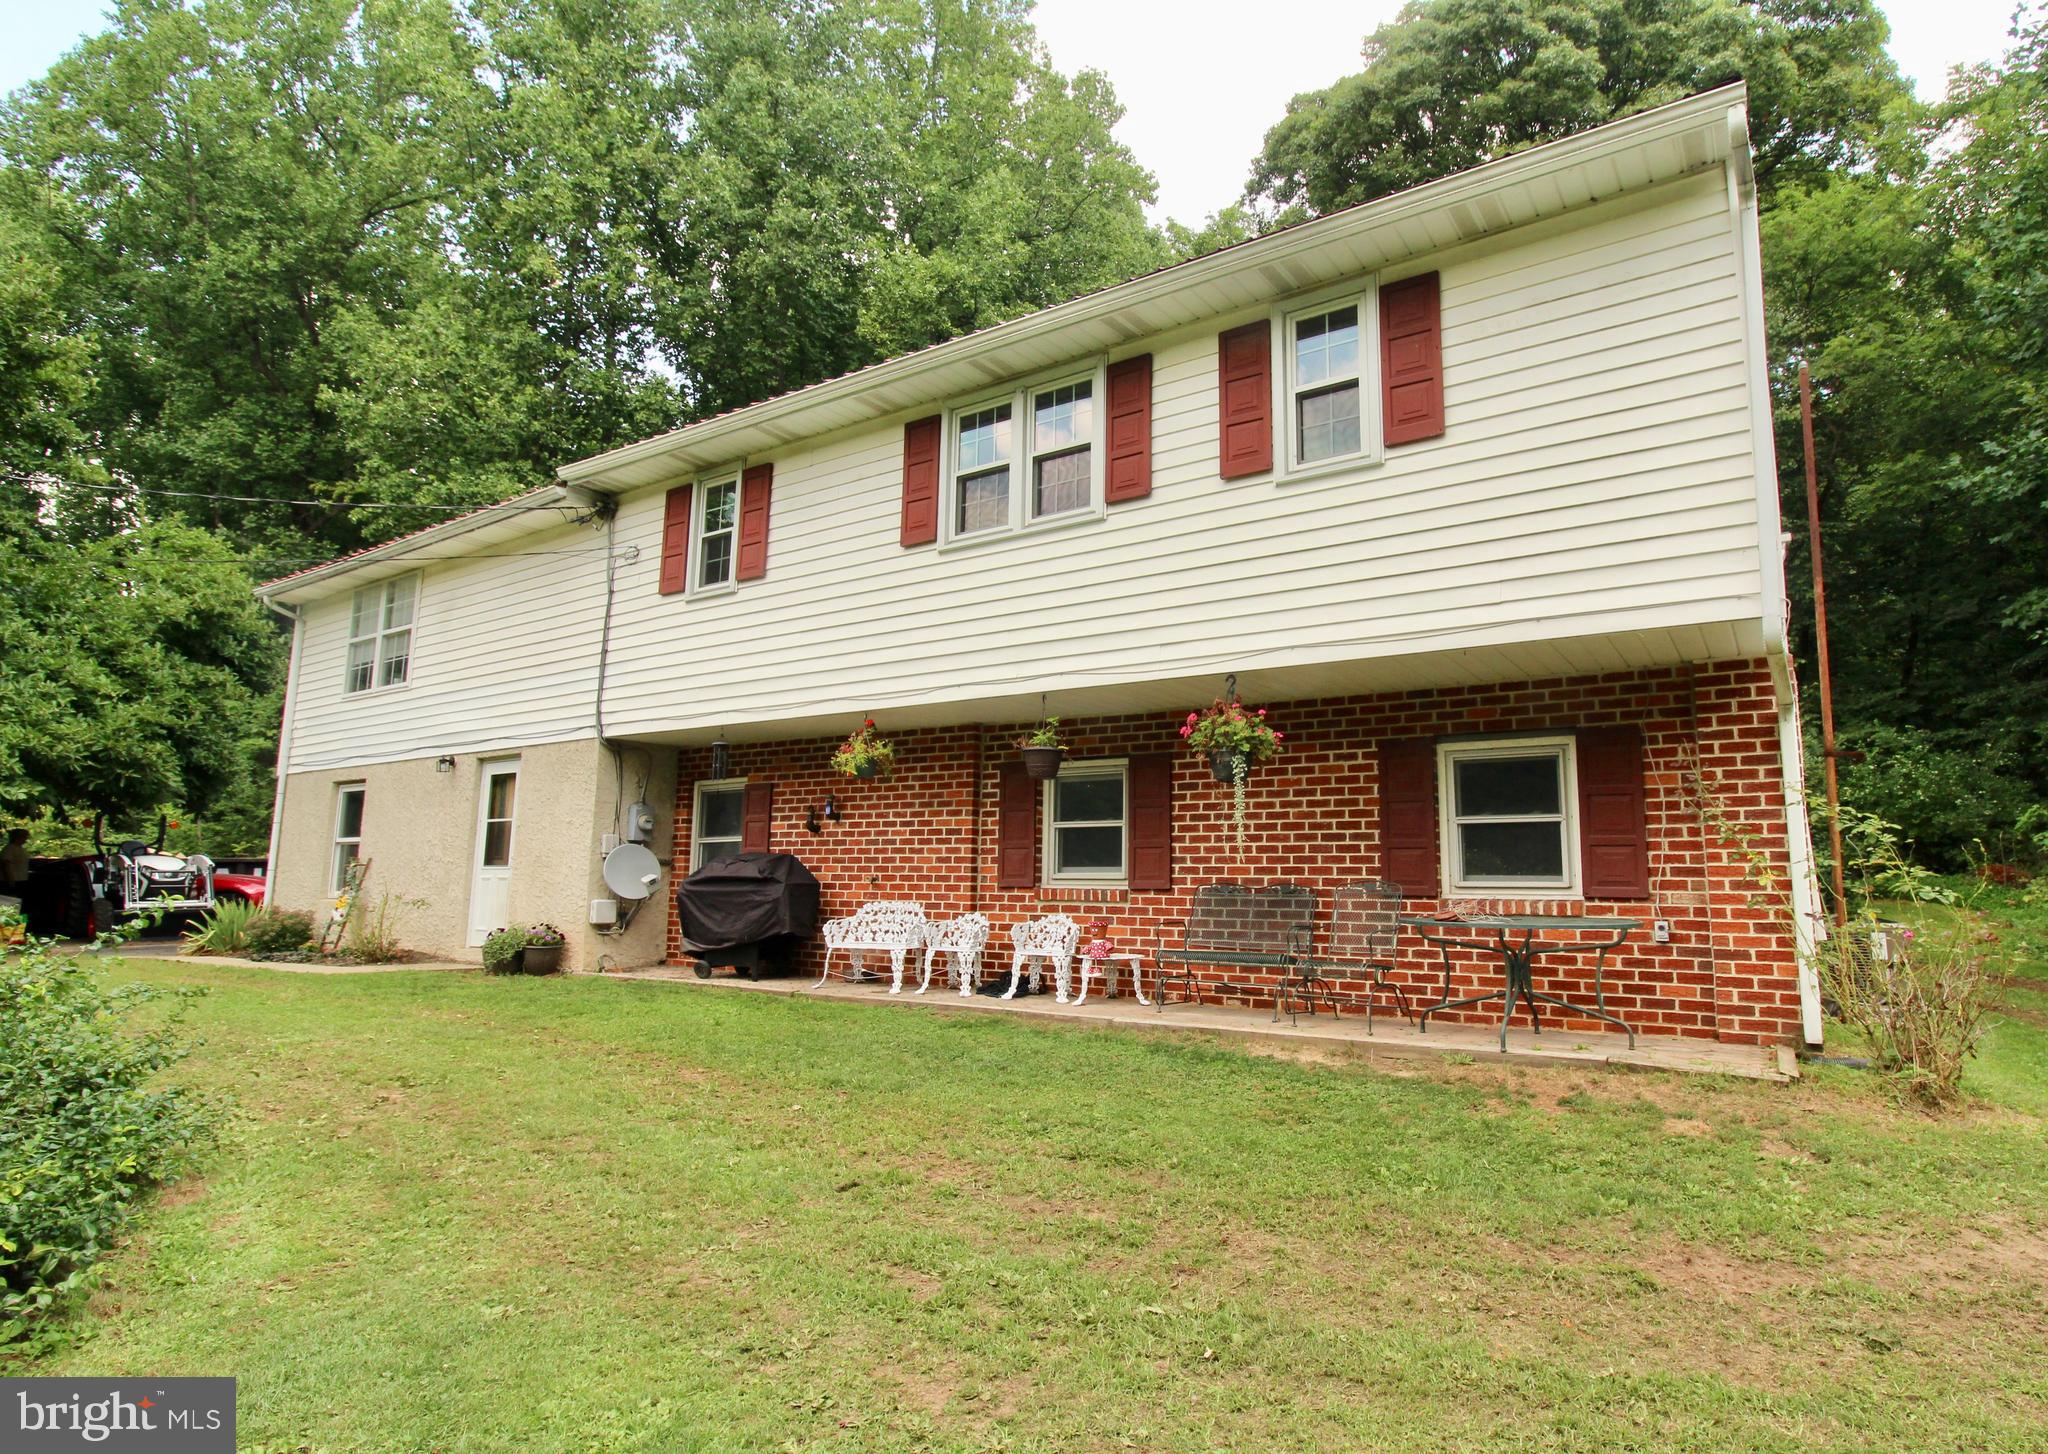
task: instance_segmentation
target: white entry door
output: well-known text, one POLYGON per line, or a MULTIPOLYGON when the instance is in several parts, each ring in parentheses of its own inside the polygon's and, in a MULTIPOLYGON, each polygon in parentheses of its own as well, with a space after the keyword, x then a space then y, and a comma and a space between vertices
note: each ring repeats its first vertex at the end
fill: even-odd
POLYGON ((509 924, 510 888, 514 846, 518 761, 511 760, 484 764, 482 773, 468 942, 471 947, 481 946, 490 933, 509 924))

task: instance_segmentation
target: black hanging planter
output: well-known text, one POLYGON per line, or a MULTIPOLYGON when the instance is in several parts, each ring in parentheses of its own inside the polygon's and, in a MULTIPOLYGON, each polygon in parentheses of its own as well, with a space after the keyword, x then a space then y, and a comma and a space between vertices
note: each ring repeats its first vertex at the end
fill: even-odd
MULTIPOLYGON (((1217 748, 1210 751, 1209 759, 1213 778, 1220 784, 1231 785, 1235 783, 1238 764, 1243 761, 1242 755, 1225 748, 1217 748)), ((1244 765, 1248 776, 1249 765, 1247 761, 1244 765)))
POLYGON ((879 761, 871 759, 855 767, 850 774, 857 779, 873 779, 881 776, 881 765, 879 761))
POLYGON ((1037 781, 1048 781, 1057 778, 1063 764, 1064 750, 1058 747, 1042 746, 1026 746, 1019 749, 1028 778, 1037 781))

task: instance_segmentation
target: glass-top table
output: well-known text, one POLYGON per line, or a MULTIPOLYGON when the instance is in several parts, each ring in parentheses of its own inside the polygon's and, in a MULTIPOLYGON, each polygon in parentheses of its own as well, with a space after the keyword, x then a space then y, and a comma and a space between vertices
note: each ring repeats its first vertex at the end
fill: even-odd
POLYGON ((1541 1034, 1538 1001, 1623 1028, 1633 1049, 1636 1032, 1626 1022, 1606 1010, 1604 1002, 1604 966, 1609 953, 1623 944, 1644 922, 1636 919, 1569 915, 1476 915, 1446 918, 1401 914, 1399 923, 1416 929, 1423 941, 1437 945, 1443 967, 1442 999, 1419 1009, 1419 1029, 1425 1034, 1431 1013, 1499 1000, 1503 1003, 1499 1046, 1505 1054, 1507 1030, 1518 998, 1527 1007, 1535 1033, 1541 1034), (1594 978, 1595 1003, 1592 1007, 1534 990, 1536 961, 1542 956, 1584 952, 1595 951, 1594 978), (1461 998, 1451 998, 1451 947, 1465 944, 1498 954, 1504 964, 1504 988, 1461 998), (1538 939, 1544 934, 1569 934, 1574 937, 1538 939))

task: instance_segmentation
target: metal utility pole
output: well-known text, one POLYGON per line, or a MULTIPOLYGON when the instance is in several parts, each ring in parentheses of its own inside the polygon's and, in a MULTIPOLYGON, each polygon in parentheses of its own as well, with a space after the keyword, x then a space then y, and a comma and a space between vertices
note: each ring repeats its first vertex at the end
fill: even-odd
POLYGON ((1802 363, 1799 375, 1800 399, 1809 532, 1809 548, 1812 567, 1819 691, 1821 708, 1825 783, 1829 826, 1835 921, 1838 927, 1846 927, 1847 919, 1842 836, 1840 823, 1837 765, 1824 582, 1811 389, 1808 367, 1802 363))

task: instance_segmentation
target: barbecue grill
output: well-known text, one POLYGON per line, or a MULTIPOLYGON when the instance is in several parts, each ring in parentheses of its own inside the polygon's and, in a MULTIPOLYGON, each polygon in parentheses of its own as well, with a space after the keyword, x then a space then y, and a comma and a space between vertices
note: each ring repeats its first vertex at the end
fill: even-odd
POLYGON ((683 950, 695 958, 698 977, 709 978, 714 968, 729 967, 748 979, 791 971, 799 946, 817 930, 820 896, 818 880, 796 857, 786 854, 745 853, 714 858, 686 877, 677 887, 676 898, 683 950))

